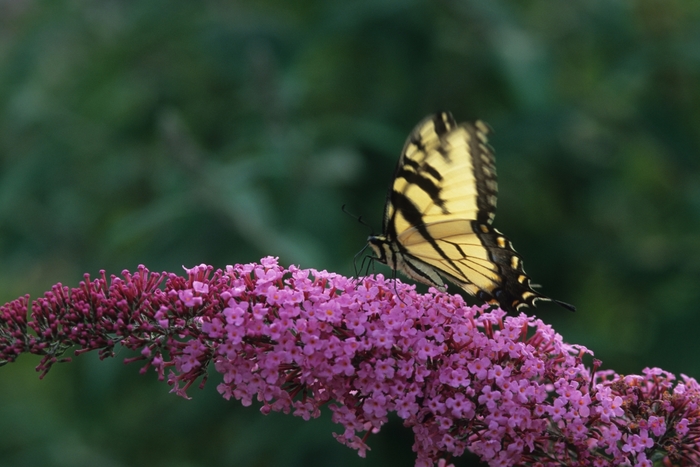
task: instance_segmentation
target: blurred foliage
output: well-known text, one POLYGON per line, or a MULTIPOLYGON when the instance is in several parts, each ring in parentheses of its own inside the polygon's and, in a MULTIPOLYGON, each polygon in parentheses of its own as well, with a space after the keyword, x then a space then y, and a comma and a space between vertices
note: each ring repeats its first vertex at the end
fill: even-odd
MULTIPOLYGON (((363 246, 368 230, 340 211, 343 204, 380 229, 384 195, 405 137, 418 120, 437 109, 450 109, 458 120, 482 118, 494 128, 500 187, 497 227, 507 233, 525 260, 528 271, 546 294, 577 305, 575 315, 545 304, 536 312, 571 342, 588 345, 608 368, 629 374, 649 365, 700 377, 697 336, 700 321, 700 3, 669 0, 563 2, 527 1, 251 1, 0 0, 0 299, 7 301, 27 293, 37 296, 58 281, 75 286, 85 272, 133 270, 141 263, 158 272, 206 262, 219 267, 275 254, 282 262, 352 274, 352 256, 363 246)), ((87 355, 53 369, 44 381, 38 381, 30 358, 0 369, 0 465, 219 466, 412 465, 411 433, 395 420, 370 439, 372 450, 365 461, 332 439, 330 417, 307 423, 290 416, 266 416, 218 397, 213 380, 189 402, 167 394, 153 375, 139 376, 136 367, 87 355)))

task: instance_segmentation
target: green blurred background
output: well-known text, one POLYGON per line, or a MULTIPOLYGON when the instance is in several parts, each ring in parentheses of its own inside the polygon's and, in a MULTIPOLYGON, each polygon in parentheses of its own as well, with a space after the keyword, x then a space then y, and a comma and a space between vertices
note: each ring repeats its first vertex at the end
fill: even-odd
MULTIPOLYGON (((275 254, 283 263, 353 274, 352 257, 363 246, 369 230, 341 212, 343 203, 380 229, 384 196, 405 137, 420 119, 437 109, 450 109, 458 120, 482 118, 493 127, 501 193, 495 225, 509 236, 544 293, 578 306, 576 314, 545 303, 536 312, 569 342, 589 346, 608 369, 637 374, 647 365, 700 377, 700 313, 700 2, 661 0, 627 1, 346 1, 66 1, 0 0, 0 301, 5 302, 29 292, 35 297, 57 282, 75 286, 86 272, 133 270, 141 263, 155 271, 174 271, 203 262, 219 267, 275 254)), ((214 376, 204 390, 191 389, 191 402, 174 396, 153 374, 139 375, 137 365, 123 366, 125 352, 105 363, 89 354, 54 368, 42 382, 33 370, 39 359, 28 357, 0 369, 0 466, 352 466, 413 465, 412 435, 396 418, 368 442, 372 449, 365 461, 333 439, 330 416, 310 422, 275 414, 268 416, 217 396, 214 376)), ((457 465, 479 465, 465 456, 457 465)))

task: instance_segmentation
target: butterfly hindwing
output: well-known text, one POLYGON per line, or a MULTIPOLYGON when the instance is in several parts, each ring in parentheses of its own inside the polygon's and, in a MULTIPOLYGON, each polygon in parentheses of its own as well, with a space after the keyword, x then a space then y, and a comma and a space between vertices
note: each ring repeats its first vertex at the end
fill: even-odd
POLYGON ((441 112, 426 118, 415 127, 406 142, 397 166, 393 182, 388 193, 384 216, 384 235, 370 237, 369 242, 380 261, 420 282, 439 287, 444 285, 443 278, 454 283, 472 295, 510 311, 534 304, 536 300, 551 300, 532 289, 529 278, 523 270, 521 257, 514 251, 511 242, 490 225, 494 219, 497 196, 497 184, 494 154, 488 143, 489 128, 482 122, 457 124, 449 112, 441 112))

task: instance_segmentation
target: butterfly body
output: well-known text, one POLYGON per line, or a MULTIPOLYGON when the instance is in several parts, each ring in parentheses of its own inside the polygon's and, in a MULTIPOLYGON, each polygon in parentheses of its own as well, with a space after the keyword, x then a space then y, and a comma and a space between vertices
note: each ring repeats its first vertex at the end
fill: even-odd
POLYGON ((368 243, 374 252, 377 260, 419 282, 444 289, 445 280, 454 283, 470 294, 486 302, 497 305, 507 311, 516 311, 522 307, 531 306, 538 300, 550 300, 572 310, 573 306, 549 298, 532 289, 529 278, 523 270, 521 257, 515 252, 510 241, 491 225, 494 218, 497 198, 497 184, 494 154, 488 144, 489 128, 481 121, 457 124, 449 112, 440 112, 426 118, 416 126, 407 140, 397 166, 393 182, 388 192, 383 221, 383 235, 369 236, 368 243))

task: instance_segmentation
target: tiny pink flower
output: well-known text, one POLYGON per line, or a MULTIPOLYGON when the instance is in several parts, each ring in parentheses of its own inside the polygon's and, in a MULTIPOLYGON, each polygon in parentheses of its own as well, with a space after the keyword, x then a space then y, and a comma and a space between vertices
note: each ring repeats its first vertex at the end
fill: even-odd
POLYGON ((195 296, 192 289, 187 289, 179 291, 179 297, 182 302, 184 302, 185 306, 192 307, 199 305, 203 303, 202 297, 195 296))
POLYGON ((478 379, 482 380, 487 377, 489 368, 492 362, 487 358, 483 357, 468 364, 468 368, 471 373, 475 375, 478 379))

